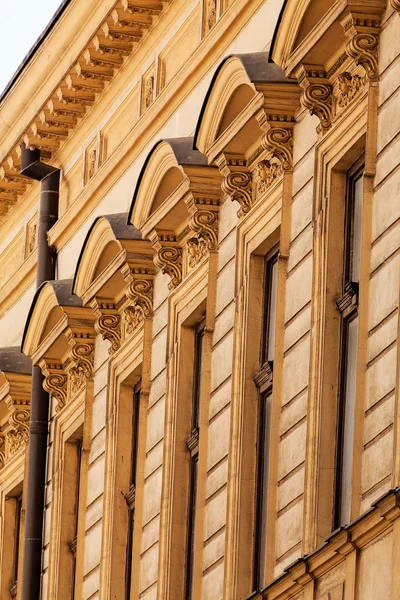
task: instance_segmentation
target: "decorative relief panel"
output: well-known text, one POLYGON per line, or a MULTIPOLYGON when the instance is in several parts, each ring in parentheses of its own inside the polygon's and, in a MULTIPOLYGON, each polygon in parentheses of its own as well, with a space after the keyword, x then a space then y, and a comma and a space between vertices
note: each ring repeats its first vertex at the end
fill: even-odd
POLYGON ((154 100, 155 96, 155 79, 154 64, 143 76, 142 79, 141 104, 141 114, 150 107, 154 100))
POLYGON ((203 0, 203 36, 207 34, 212 28, 215 24, 217 19, 217 0, 203 0))
POLYGON ((334 100, 333 105, 333 112, 335 117, 345 109, 361 92, 364 88, 367 82, 367 77, 345 71, 338 76, 333 86, 333 96, 334 100))
POLYGON ((35 250, 37 243, 37 216, 35 215, 28 223, 26 227, 26 231, 25 254, 25 259, 35 250))
POLYGON ((269 188, 282 176, 283 172, 282 165, 276 160, 261 160, 257 165, 253 173, 253 178, 255 190, 255 195, 257 199, 261 196, 266 193, 269 188))
POLYGON ((98 163, 97 142, 95 139, 90 144, 86 150, 85 155, 85 167, 84 182, 87 183, 91 179, 92 179, 96 172, 98 163))

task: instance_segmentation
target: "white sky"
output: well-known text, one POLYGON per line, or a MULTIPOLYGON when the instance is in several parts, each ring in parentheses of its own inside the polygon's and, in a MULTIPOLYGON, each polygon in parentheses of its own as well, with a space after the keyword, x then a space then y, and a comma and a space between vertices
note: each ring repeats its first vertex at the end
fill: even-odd
POLYGON ((25 56, 41 34, 61 3, 61 0, 0 0, 0 56, 2 57, 0 71, 0 94, 5 88, 25 56))

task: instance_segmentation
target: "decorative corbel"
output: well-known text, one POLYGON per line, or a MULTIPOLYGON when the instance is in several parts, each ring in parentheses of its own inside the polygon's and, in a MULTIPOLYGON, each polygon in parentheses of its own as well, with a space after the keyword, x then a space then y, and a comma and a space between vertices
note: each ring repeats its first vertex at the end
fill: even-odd
POLYGON ((193 234, 186 243, 189 267, 192 268, 198 264, 204 256, 208 255, 210 251, 216 250, 218 246, 218 219, 219 203, 217 199, 197 198, 190 197, 186 200, 186 204, 191 215, 189 222, 189 229, 193 234))
POLYGON ((164 274, 168 274, 171 279, 168 287, 171 290, 178 286, 182 280, 182 249, 177 241, 176 236, 172 234, 158 234, 154 231, 150 236, 150 240, 156 252, 153 260, 156 267, 158 267, 164 274))
POLYGON ((5 436, 3 432, 0 432, 0 471, 5 465, 5 436))
POLYGON ((262 138, 262 145, 269 153, 267 158, 270 163, 273 158, 278 160, 284 172, 292 170, 293 158, 293 123, 287 123, 286 127, 273 124, 269 124, 269 126, 262 138))
POLYGON ((59 411, 64 407, 67 401, 67 375, 63 368, 62 364, 58 362, 56 363, 50 363, 44 360, 40 361, 39 365, 45 378, 43 382, 43 387, 57 402, 56 410, 59 411))
POLYGON ((70 379, 71 391, 73 394, 80 390, 85 385, 87 380, 91 379, 93 375, 94 345, 95 338, 85 333, 73 333, 68 340, 71 345, 68 373, 70 379))
POLYGON ((130 335, 144 322, 144 320, 152 315, 153 303, 153 283, 152 279, 144 279, 142 274, 139 278, 134 276, 133 280, 130 282, 125 293, 127 298, 130 300, 130 304, 124 310, 125 334, 130 335))
POLYGON ((362 77, 356 74, 354 75, 346 71, 338 75, 333 87, 333 94, 335 101, 335 116, 339 109, 345 109, 359 93, 365 85, 367 78, 366 76, 362 77))
POLYGON ((300 100, 304 107, 308 109, 311 115, 316 115, 320 121, 320 127, 323 132, 327 131, 332 126, 332 86, 329 82, 323 69, 314 68, 310 68, 302 66, 298 76, 299 84, 302 89, 300 100))
POLYGON ((235 200, 240 204, 240 208, 237 214, 239 218, 248 213, 253 205, 252 192, 252 178, 251 173, 247 167, 244 157, 233 156, 222 153, 215 158, 215 162, 224 178, 221 183, 222 191, 234 201, 235 200))
POLYGON ((19 449, 27 444, 29 436, 29 420, 30 412, 29 403, 23 403, 13 402, 10 398, 9 407, 12 411, 9 423, 11 428, 7 430, 7 450, 10 457, 16 453, 19 449))
POLYGON ((349 39, 346 45, 346 51, 356 64, 363 67, 370 81, 375 81, 379 78, 378 63, 378 48, 380 28, 380 21, 376 18, 371 18, 359 17, 349 14, 342 23, 345 34, 349 39))
POLYGON ((94 298, 90 304, 97 318, 94 326, 97 333, 101 335, 104 340, 108 340, 111 345, 109 349, 109 354, 111 355, 118 350, 121 344, 121 317, 113 303, 101 302, 95 299, 94 298))

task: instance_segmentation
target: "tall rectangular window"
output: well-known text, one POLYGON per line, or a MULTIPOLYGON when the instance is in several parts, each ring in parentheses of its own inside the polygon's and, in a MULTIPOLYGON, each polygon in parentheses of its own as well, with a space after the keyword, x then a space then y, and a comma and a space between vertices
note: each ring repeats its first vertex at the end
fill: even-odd
POLYGON ((79 510, 80 488, 81 472, 82 450, 82 440, 78 440, 74 445, 76 469, 75 487, 74 518, 74 536, 70 544, 70 549, 73 555, 72 574, 72 600, 75 596, 76 568, 77 550, 77 545, 79 521, 79 510))
POLYGON ((10 590, 10 595, 13 599, 17 596, 18 574, 19 563, 20 541, 21 518, 22 504, 22 495, 15 498, 15 530, 14 541, 13 556, 12 579, 12 584, 10 590))
POLYGON ((195 536, 196 506, 197 497, 198 477, 199 439, 200 408, 202 388, 202 372, 204 348, 204 342, 205 322, 204 320, 196 327, 195 338, 194 367, 193 378, 192 403, 191 434, 187 442, 187 446, 190 453, 189 476, 188 520, 187 527, 185 594, 185 600, 191 600, 193 597, 193 579, 195 536))
POLYGON ((126 559, 125 584, 125 599, 129 600, 132 577, 132 564, 133 542, 135 503, 138 446, 139 426, 140 403, 141 395, 141 379, 135 386, 133 393, 132 427, 131 444, 130 477, 129 481, 130 485, 128 492, 125 496, 128 508, 128 525, 127 536, 126 559))
POLYGON ((259 590, 265 586, 265 574, 267 539, 267 515, 270 439, 271 416, 273 393, 273 368, 276 322, 278 263, 278 252, 276 248, 265 257, 265 269, 263 294, 264 311, 262 330, 261 368, 255 377, 255 382, 259 390, 257 457, 255 523, 253 574, 253 590, 259 590))
POLYGON ((360 270, 363 185, 363 166, 359 161, 347 172, 347 181, 345 215, 345 243, 343 273, 343 294, 336 304, 341 312, 341 347, 339 373, 339 390, 335 486, 334 529, 350 522, 351 511, 352 476, 355 415, 358 324, 358 294, 360 270))

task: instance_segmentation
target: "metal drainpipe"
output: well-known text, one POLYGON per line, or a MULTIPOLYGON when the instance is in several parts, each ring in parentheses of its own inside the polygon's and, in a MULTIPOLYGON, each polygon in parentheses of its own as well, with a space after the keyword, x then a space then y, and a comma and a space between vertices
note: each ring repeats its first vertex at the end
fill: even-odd
MULTIPOLYGON (((39 367, 32 367, 32 382, 27 476, 24 551, 21 600, 40 600, 44 509, 49 406, 49 395, 43 388, 43 377, 39 367)), ((47 244, 47 233, 58 219, 59 184, 60 170, 40 161, 40 150, 29 150, 23 144, 21 160, 21 174, 41 182, 40 204, 37 227, 38 252, 36 289, 45 281, 55 279, 56 251, 47 244)))

